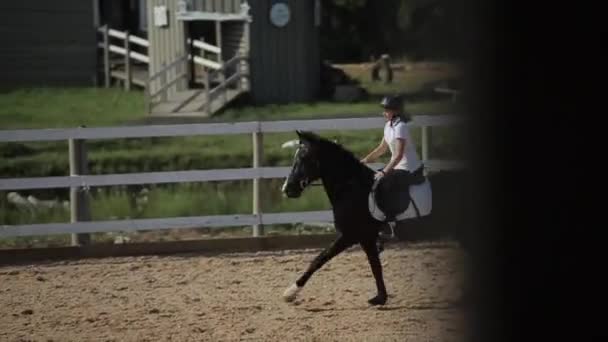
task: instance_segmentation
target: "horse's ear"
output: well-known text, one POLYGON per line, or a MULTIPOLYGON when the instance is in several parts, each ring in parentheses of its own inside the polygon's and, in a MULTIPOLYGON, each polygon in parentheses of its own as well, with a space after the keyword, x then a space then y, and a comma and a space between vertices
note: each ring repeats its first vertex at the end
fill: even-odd
POLYGON ((301 144, 302 143, 309 144, 317 143, 320 141, 320 137, 312 132, 308 131, 306 131, 296 130, 297 133, 300 139, 301 144))
POLYGON ((301 144, 302 144, 306 142, 306 138, 304 134, 301 130, 297 129, 299 130, 296 130, 297 135, 298 135, 300 145, 301 144))
POLYGON ((311 141, 311 137, 309 132, 300 130, 298 129, 296 132, 301 142, 309 142, 311 141))

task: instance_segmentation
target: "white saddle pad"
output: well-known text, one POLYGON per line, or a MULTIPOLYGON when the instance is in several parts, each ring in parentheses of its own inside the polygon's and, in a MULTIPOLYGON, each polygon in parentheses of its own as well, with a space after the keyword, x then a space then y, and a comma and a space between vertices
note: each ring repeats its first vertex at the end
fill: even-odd
MULTIPOLYGON (((418 209, 420 216, 426 216, 430 214, 432 210, 432 193, 431 184, 427 178, 424 183, 416 185, 409 186, 409 190, 411 199, 409 206, 405 211, 396 216, 397 221, 412 218, 416 218, 417 216, 416 210, 412 202, 413 201, 418 209)), ((376 205, 375 200, 372 192, 370 192, 368 199, 369 211, 374 218, 381 221, 385 221, 386 217, 384 213, 376 205)))

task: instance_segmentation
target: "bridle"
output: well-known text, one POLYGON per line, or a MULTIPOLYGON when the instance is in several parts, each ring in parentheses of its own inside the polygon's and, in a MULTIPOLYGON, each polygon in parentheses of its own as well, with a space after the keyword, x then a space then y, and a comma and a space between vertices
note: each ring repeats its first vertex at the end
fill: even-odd
MULTIPOLYGON (((304 177, 304 178, 300 180, 299 184, 300 188, 300 191, 304 191, 304 189, 308 186, 322 186, 323 184, 322 182, 318 183, 314 183, 310 182, 308 177, 304 177)), ((317 170, 320 170, 320 164, 319 160, 315 158, 315 165, 317 170)), ((297 154, 299 150, 299 148, 297 149, 295 153, 297 154)))
MULTIPOLYGON (((308 186, 321 186, 324 184, 321 182, 317 183, 309 181, 308 177, 304 177, 299 183, 301 191, 302 191, 308 186)), ((319 162, 317 161, 316 161, 317 163, 319 162)))

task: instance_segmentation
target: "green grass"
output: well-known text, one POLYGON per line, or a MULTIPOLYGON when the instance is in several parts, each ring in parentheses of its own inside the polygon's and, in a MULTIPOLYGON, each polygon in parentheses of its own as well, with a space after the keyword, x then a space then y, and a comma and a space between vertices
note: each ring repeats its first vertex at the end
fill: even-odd
MULTIPOLYGON (((139 191, 129 192, 122 187, 92 188, 90 202, 92 217, 95 221, 216 215, 249 214, 252 210, 252 181, 236 181, 234 182, 212 182, 163 186, 147 186, 148 191, 145 195, 139 191)), ((302 198, 296 200, 283 197, 280 191, 282 180, 273 179, 261 181, 262 201, 262 211, 266 213, 294 211, 329 210, 331 205, 321 187, 310 187, 302 198)), ((0 218, 3 224, 15 225, 20 224, 52 223, 69 222, 70 218, 69 208, 44 209, 30 210, 20 209, 0 199, 0 218)), ((0 248, 8 248, 29 247, 42 245, 49 246, 60 246, 69 244, 70 238, 68 234, 0 239, 0 248)), ((101 242, 112 240, 116 235, 127 235, 133 241, 153 238, 163 240, 178 240, 182 238, 179 234, 168 229, 151 233, 94 233, 94 241, 101 242)), ((250 227, 232 227, 224 229, 194 229, 196 237, 217 237, 238 235, 251 236, 250 227)), ((283 224, 266 228, 271 234, 302 233, 294 230, 302 228, 297 224, 283 224)), ((42 192, 37 199, 54 199, 53 194, 42 192)), ((0 192, 5 199, 5 194, 0 192)))
POLYGON ((11 92, 0 94, 0 129, 54 128, 77 127, 83 125, 88 127, 120 125, 131 120, 138 119, 144 116, 144 97, 141 91, 126 92, 120 89, 88 88, 62 88, 56 89, 35 88, 31 89, 16 90, 11 92))
MULTIPOLYGON (((77 127, 83 125, 89 127, 115 126, 140 122, 146 122, 149 118, 144 109, 144 97, 142 92, 138 90, 127 92, 119 88, 27 88, 0 94, 0 129, 58 128, 77 127)), ((372 82, 369 70, 358 65, 342 65, 343 70, 368 90, 372 97, 367 100, 355 103, 335 103, 331 102, 297 103, 281 105, 250 106, 229 108, 216 117, 193 119, 198 122, 227 122, 257 120, 278 120, 379 115, 378 97, 386 93, 403 92, 412 94, 421 91, 428 83, 459 75, 458 71, 447 65, 438 64, 435 68, 422 68, 412 64, 412 70, 395 71, 393 83, 372 82)), ((437 113, 438 109, 449 112, 453 104, 445 100, 438 108, 436 101, 410 104, 405 108, 417 114, 437 113)))
MULTIPOLYGON (((242 180, 240 181, 224 181, 162 185, 144 185, 127 188, 122 186, 94 187, 90 190, 90 207, 93 220, 139 219, 171 217, 239 214, 252 213, 252 180, 242 180), (143 187, 148 193, 140 192, 143 187)), ((289 199, 283 196, 280 190, 283 180, 279 179, 261 180, 261 195, 263 212, 322 210, 329 209, 329 203, 322 187, 312 187, 306 191, 306 196, 297 200, 289 199)), ((70 222, 69 207, 63 207, 50 209, 40 208, 31 210, 18 207, 1 199, 0 204, 2 224, 16 225, 25 224, 70 222)), ((40 200, 52 200, 69 201, 69 196, 58 196, 51 191, 38 191, 35 197, 40 200)), ((0 192, 5 199, 7 193, 0 192)))
POLYGON ((282 105, 268 105, 256 107, 248 107, 232 109, 228 109, 220 115, 208 120, 213 122, 234 121, 251 121, 255 120, 266 121, 286 120, 295 119, 307 119, 328 118, 347 117, 368 116, 379 112, 379 108, 376 102, 345 103, 316 102, 318 103, 302 103, 282 105))
MULTIPOLYGON (((88 140, 87 145, 90 173, 94 174, 136 172, 247 167, 251 165, 251 137, 247 134, 231 135, 148 138, 101 140, 88 140)), ((0 144, 0 177, 30 177, 67 175, 69 171, 67 151, 67 142, 48 142, 0 144)), ((229 110, 225 115, 233 115, 243 121, 260 119, 261 113, 273 113, 275 119, 314 117, 335 117, 349 106, 342 104, 333 105, 328 104, 310 105, 299 104, 282 106, 266 106, 270 110, 264 111, 259 108, 229 110), (324 110, 331 114, 316 115, 324 110)), ((357 154, 363 154, 379 141, 381 130, 364 131, 321 131, 322 135, 336 139, 357 154)), ((279 148, 282 143, 295 138, 295 132, 265 134, 264 139, 265 166, 286 165, 291 161, 291 151, 279 148)), ((449 113, 453 108, 452 102, 447 101, 412 103, 406 107, 413 115, 449 113)), ((356 104, 354 112, 360 110, 359 115, 366 116, 366 108, 378 110, 377 104, 356 104)), ((342 113, 342 116, 352 117, 358 115, 342 113)))

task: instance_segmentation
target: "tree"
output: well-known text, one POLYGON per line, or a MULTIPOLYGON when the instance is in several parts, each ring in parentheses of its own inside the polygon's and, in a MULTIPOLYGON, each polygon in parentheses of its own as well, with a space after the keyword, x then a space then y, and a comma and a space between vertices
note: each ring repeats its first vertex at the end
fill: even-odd
POLYGON ((339 61, 359 61, 369 59, 370 55, 378 56, 384 53, 395 55, 407 54, 411 56, 430 57, 452 57, 458 55, 458 49, 462 47, 460 36, 462 24, 462 13, 457 2, 448 0, 384 0, 380 1, 364 0, 323 0, 322 4, 323 8, 323 24, 321 30, 323 58, 339 61))

